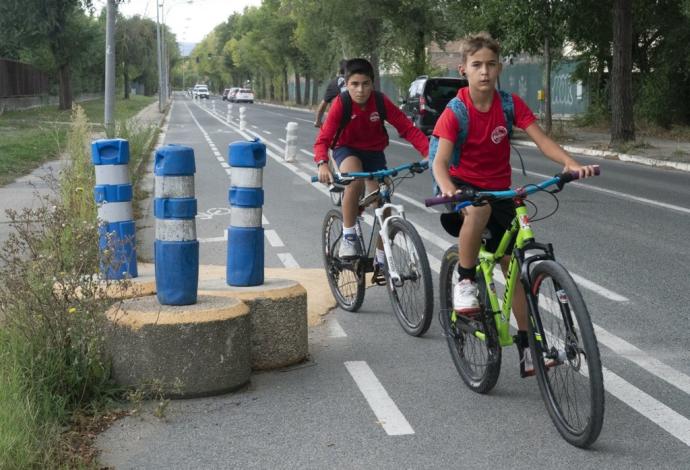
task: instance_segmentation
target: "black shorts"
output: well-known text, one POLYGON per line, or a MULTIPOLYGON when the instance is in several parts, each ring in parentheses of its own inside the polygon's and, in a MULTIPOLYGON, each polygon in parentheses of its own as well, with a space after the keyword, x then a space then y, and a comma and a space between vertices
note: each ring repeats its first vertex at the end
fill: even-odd
POLYGON ((362 162, 362 172, 371 172, 386 169, 386 161, 384 151, 369 151, 356 149, 349 147, 341 146, 334 149, 333 148, 332 155, 339 168, 344 159, 350 156, 355 156, 362 162))
MULTIPOLYGON (((487 250, 491 252, 495 252, 499 244, 504 233, 509 229, 516 214, 515 205, 512 199, 500 199, 489 203, 492 211, 487 226, 491 236, 485 240, 487 250)), ((451 176, 452 181, 457 188, 467 187, 479 191, 501 191, 508 188, 496 189, 481 188, 451 176)), ((509 245, 505 253, 510 255, 514 246, 514 239, 509 245)), ((458 228, 458 232, 462 222, 460 217, 458 228)))

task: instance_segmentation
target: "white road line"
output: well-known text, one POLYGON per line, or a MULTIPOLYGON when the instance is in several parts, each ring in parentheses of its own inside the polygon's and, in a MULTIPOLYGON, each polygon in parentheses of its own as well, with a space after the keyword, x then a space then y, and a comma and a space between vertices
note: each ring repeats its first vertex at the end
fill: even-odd
POLYGON ((227 168, 226 170, 225 168, 225 172, 229 175, 233 174, 232 173, 232 169, 231 168, 227 168))
POLYGON ((196 240, 200 243, 209 243, 220 242, 224 242, 228 239, 225 237, 211 237, 209 238, 199 238, 196 240))
POLYGON ((225 161, 223 160, 225 159, 221 156, 217 156, 217 160, 221 162, 225 161))
POLYGON ((262 132, 268 135, 269 135, 273 134, 271 132, 266 130, 262 130, 262 132))
POLYGON ((290 253, 279 253, 277 255, 283 264, 286 268, 300 268, 299 264, 297 262, 294 258, 290 253))
POLYGON ((628 298, 607 289, 572 272, 571 275, 578 285, 598 294, 604 297, 614 301, 621 302, 627 302, 630 300, 628 298))
POLYGON ((347 337, 347 335, 335 317, 329 316, 326 324, 328 331, 327 337, 332 338, 336 338, 347 337))
MULTIPOLYGON (((644 351, 593 322, 592 322, 598 342, 606 347, 619 356, 629 361, 634 363, 649 373, 661 379, 674 386, 686 394, 690 395, 690 376, 683 373, 654 358, 644 351)), ((494 279, 498 282, 505 286, 505 279, 500 269, 497 266, 494 271, 494 279)), ((556 316, 560 315, 559 308, 551 304, 546 298, 547 310, 556 316)))
POLYGON ((278 139, 278 140, 283 143, 286 143, 286 140, 281 138, 278 139))
POLYGON ((257 129, 258 129, 258 126, 254 125, 251 125, 252 128, 257 129))
POLYGON ((431 213, 439 213, 438 211, 432 208, 426 206, 422 203, 410 197, 403 194, 398 191, 394 192, 394 197, 397 197, 410 204, 421 209, 426 212, 431 213))
POLYGON ((272 247, 283 247, 285 246, 283 242, 275 230, 265 230, 264 233, 269 243, 272 247))
POLYGON ((393 139, 390 139, 389 142, 392 143, 402 146, 412 148, 414 147, 410 144, 405 142, 401 142, 393 139))
MULTIPOLYGON (((663 208, 672 210, 686 214, 690 214, 690 208, 669 204, 620 192, 587 184, 577 182, 573 182, 568 185, 574 185, 582 189, 590 190, 607 194, 626 200, 633 200, 644 204, 663 208)), ((527 175, 536 176, 542 178, 551 178, 551 176, 529 171, 527 171, 527 175)), ((514 167, 513 171, 518 172, 522 172, 514 167)))
POLYGON ((220 162, 221 167, 226 168, 230 168, 230 165, 227 163, 223 161, 220 162))
POLYGON ((690 395, 690 376, 678 371, 656 359, 632 344, 606 330, 598 325, 594 324, 595 333, 599 342, 620 356, 636 364, 643 369, 690 395))
POLYGON ((656 424, 689 447, 690 445, 690 421, 686 418, 623 379, 605 367, 602 367, 603 376, 606 390, 624 403, 656 424))
POLYGON ((263 213, 262 214, 262 224, 265 225, 269 225, 269 222, 263 213))
POLYGON ((379 422, 388 435, 407 435, 414 434, 414 431, 409 423, 365 361, 349 361, 344 363, 348 371, 364 396, 379 422))
POLYGON ((300 151, 311 157, 314 157, 314 153, 311 152, 304 149, 300 149, 300 151))

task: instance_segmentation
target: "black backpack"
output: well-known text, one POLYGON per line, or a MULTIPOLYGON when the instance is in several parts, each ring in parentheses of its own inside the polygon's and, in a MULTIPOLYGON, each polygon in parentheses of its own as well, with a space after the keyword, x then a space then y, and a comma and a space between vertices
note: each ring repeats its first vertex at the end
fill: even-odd
MULTIPOLYGON (((342 91, 340 97, 343 107, 343 112, 338 129, 332 142, 330 148, 334 148, 342 132, 349 122, 350 122, 352 113, 352 100, 348 91, 342 91)), ((386 136, 386 145, 388 145, 388 134, 384 124, 387 116, 384 101, 384 95, 382 92, 374 90, 373 92, 377 110, 382 128, 386 136)))

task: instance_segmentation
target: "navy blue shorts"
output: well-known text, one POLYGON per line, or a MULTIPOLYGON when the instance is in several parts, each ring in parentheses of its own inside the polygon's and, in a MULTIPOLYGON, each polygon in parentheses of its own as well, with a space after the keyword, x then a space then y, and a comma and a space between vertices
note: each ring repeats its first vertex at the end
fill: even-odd
POLYGON ((384 151, 369 151, 356 149, 344 146, 333 149, 332 155, 339 168, 343 160, 349 156, 356 156, 362 162, 362 172, 371 172, 386 169, 386 161, 384 151))

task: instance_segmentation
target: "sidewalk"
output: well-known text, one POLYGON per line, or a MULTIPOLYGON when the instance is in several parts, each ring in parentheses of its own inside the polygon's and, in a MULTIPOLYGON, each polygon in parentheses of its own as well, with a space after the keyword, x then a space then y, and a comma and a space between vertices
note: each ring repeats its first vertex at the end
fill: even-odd
MULTIPOLYGON (((65 158, 56 160, 46 162, 29 174, 18 178, 13 182, 5 186, 0 187, 0 243, 7 239, 10 233, 9 220, 6 213, 7 208, 20 211, 24 208, 34 208, 40 205, 40 197, 54 194, 48 183, 53 178, 57 184, 59 173, 66 163, 65 158)), ((149 125, 160 126, 164 115, 158 112, 158 103, 154 102, 139 112, 132 120, 142 125, 149 125)), ((93 133, 92 140, 100 139, 105 136, 101 133, 93 133)))

